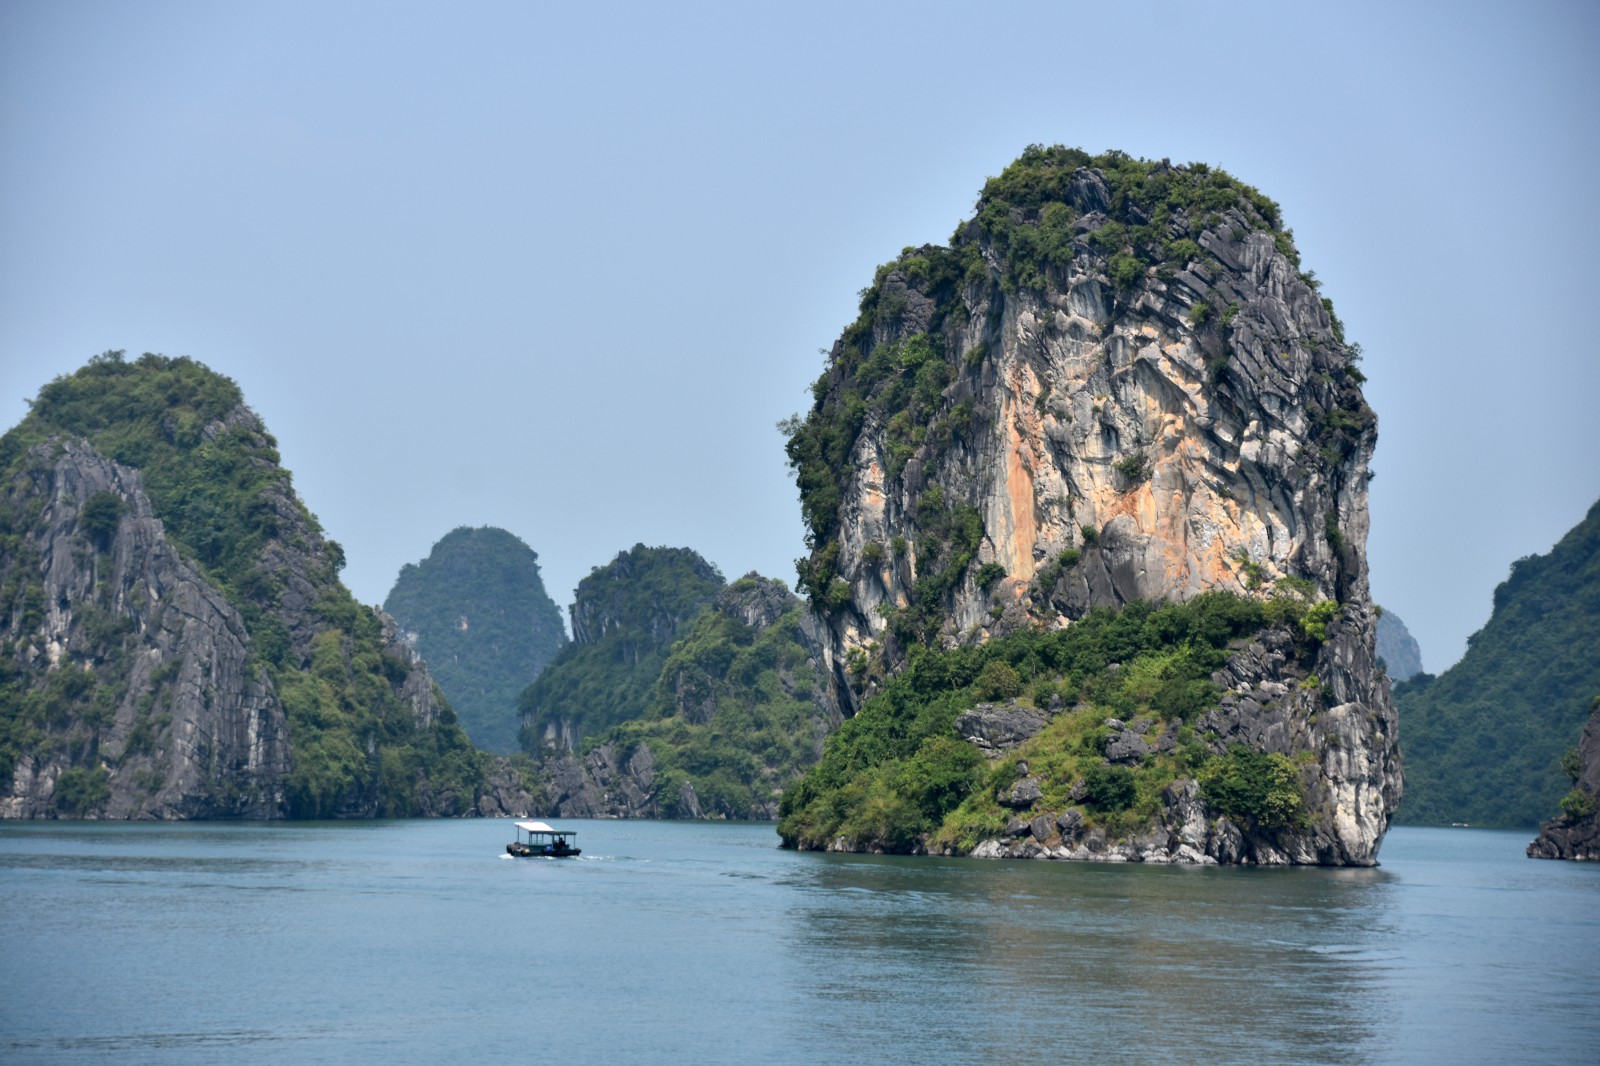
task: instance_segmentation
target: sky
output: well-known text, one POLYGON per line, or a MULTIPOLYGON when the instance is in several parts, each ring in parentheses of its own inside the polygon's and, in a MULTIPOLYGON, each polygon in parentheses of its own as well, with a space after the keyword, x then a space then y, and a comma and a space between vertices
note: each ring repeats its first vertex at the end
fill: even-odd
POLYGON ((457 525, 505 527, 538 551, 547 590, 564 607, 581 577, 636 543, 694 547, 731 579, 753 569, 792 583, 804 533, 776 422, 810 404, 809 388, 877 266, 907 246, 947 242, 984 184, 1032 142, 1218 165, 1279 201, 1302 256, 1365 354, 1366 396, 1381 418, 1368 548, 1375 599, 1406 621, 1433 672, 1458 660, 1515 558, 1547 551, 1600 497, 1600 365, 1588 318, 1600 231, 1600 5, 1589 3, 832 3, 209 3, 0 0, 0 429, 17 423, 42 385, 107 349, 191 356, 235 380, 276 437, 300 495, 347 554, 346 582, 362 602, 381 603, 399 571, 457 525))

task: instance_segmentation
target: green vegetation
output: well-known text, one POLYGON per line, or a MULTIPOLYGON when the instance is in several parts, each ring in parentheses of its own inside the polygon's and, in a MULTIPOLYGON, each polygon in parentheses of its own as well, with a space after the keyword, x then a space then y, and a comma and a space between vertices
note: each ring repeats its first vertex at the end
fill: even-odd
POLYGON ((1331 600, 1324 600, 1311 605, 1302 621, 1302 625, 1307 636, 1318 642, 1325 640, 1327 625, 1337 616, 1339 605, 1331 600))
POLYGON ((87 769, 74 767, 62 772, 56 783, 55 800, 61 812, 70 816, 92 812, 102 806, 110 797, 109 774, 104 768, 87 769))
POLYGON ((1107 812, 1123 811, 1133 806, 1138 796, 1137 779, 1133 771, 1127 767, 1110 765, 1102 762, 1092 762, 1083 770, 1084 800, 1092 808, 1107 812))
MULTIPOLYGON (((1000 284, 1007 289, 1043 290, 1052 272, 1063 272, 1085 246, 1105 257, 1108 275, 1119 288, 1128 288, 1149 269, 1175 271, 1208 256, 1198 239, 1206 229, 1219 224, 1223 213, 1235 209, 1250 228, 1284 236, 1277 204, 1219 169, 1198 163, 1175 167, 1165 162, 1137 159, 1116 150, 1094 156, 1077 148, 1030 146, 999 177, 988 179, 978 202, 976 225, 980 235, 999 250, 1005 264, 1000 284), (1079 168, 1096 168, 1104 179, 1109 196, 1108 221, 1086 234, 1079 227, 1081 197, 1073 194, 1079 168)), ((952 243, 960 245, 965 234, 959 229, 952 243)))
POLYGON ((1573 788, 1561 800, 1559 806, 1563 814, 1568 818, 1574 821, 1578 821, 1594 816, 1597 810, 1596 796, 1579 788, 1573 788))
POLYGON ((439 540, 424 561, 403 567, 383 607, 416 637, 416 646, 474 742, 480 747, 503 754, 518 750, 518 696, 567 643, 560 610, 545 591, 536 553, 512 533, 500 529, 458 527, 439 540))
POLYGON ((79 523, 85 534, 99 551, 108 550, 121 518, 124 508, 123 501, 115 492, 103 492, 93 493, 84 503, 79 515, 79 523))
POLYGON ((575 746, 622 723, 646 716, 670 649, 724 586, 720 572, 691 549, 650 547, 639 544, 604 567, 597 567, 579 583, 572 611, 573 639, 518 697, 522 749, 537 757, 549 732, 569 735, 575 746))
POLYGON ((482 757, 460 728, 454 711, 445 705, 435 726, 421 727, 410 704, 397 694, 409 673, 408 665, 382 646, 380 625, 370 610, 356 606, 346 628, 331 626, 313 636, 307 666, 284 665, 275 671, 279 694, 290 720, 294 765, 286 784, 291 818, 336 818, 362 809, 369 801, 378 817, 405 817, 423 813, 422 789, 454 790, 464 806, 470 803, 483 774, 482 757))
MULTIPOLYGON (((252 569, 264 544, 279 532, 279 518, 265 492, 287 482, 273 438, 251 423, 231 423, 227 417, 244 403, 237 385, 190 359, 147 355, 129 363, 118 352, 96 357, 73 375, 59 377, 45 386, 31 403, 29 416, 0 442, 0 469, 15 470, 25 451, 55 433, 86 437, 104 456, 141 471, 143 485, 170 536, 219 586, 230 589, 252 569)), ((87 534, 103 539, 115 530, 121 507, 90 497, 87 534)))
POLYGON ((646 748, 654 777, 642 779, 660 817, 692 817, 697 810, 686 802, 689 785, 703 817, 773 818, 779 792, 817 759, 830 722, 813 699, 822 683, 814 669, 815 652, 804 632, 804 606, 782 583, 750 574, 723 588, 715 568, 687 549, 647 549, 641 545, 591 574, 580 586, 573 614, 576 639, 523 695, 525 745, 534 756, 562 756, 570 739, 580 755, 609 744, 620 763, 632 765, 646 748), (547 730, 562 740, 547 747, 547 730))
MULTIPOLYGON (((1305 616, 1306 604, 1290 596, 1266 602, 1213 592, 1183 604, 1157 608, 1137 602, 1117 611, 1098 607, 1064 630, 1019 632, 979 646, 947 650, 913 647, 908 664, 829 739, 821 762, 784 796, 779 831, 787 846, 819 847, 841 836, 856 847, 906 851, 921 845, 965 851, 1003 827, 1009 815, 996 796, 1016 781, 1021 758, 1044 792, 1037 809, 1061 811, 1081 795, 1093 823, 1116 835, 1131 831, 1159 811, 1161 790, 1182 776, 1193 777, 1217 762, 1210 779, 1221 802, 1263 825, 1289 824, 1297 811, 1275 761, 1262 770, 1243 756, 1215 757, 1191 726, 1219 696, 1208 677, 1226 660, 1228 644, 1273 624, 1293 624, 1305 616), (955 718, 980 701, 1016 697, 1041 707, 1055 695, 1075 709, 1056 715, 1043 732, 991 766, 955 734, 955 718), (1104 758, 1108 718, 1150 721, 1154 731, 1172 730, 1177 740, 1170 752, 1154 753, 1135 766, 1110 766, 1104 758)), ((1297 626, 1300 658, 1308 662, 1315 647, 1297 626)))
POLYGON ((1021 675, 1010 663, 1000 659, 994 659, 985 664, 974 685, 974 695, 981 700, 1002 700, 1014 698, 1022 692, 1023 686, 1021 675))
POLYGON ((1401 715, 1407 792, 1397 820, 1410 824, 1468 823, 1489 826, 1533 826, 1556 810, 1568 785, 1559 760, 1585 722, 1591 698, 1600 690, 1600 507, 1599 503, 1545 555, 1528 556, 1513 563, 1508 579, 1495 589, 1491 618, 1471 639, 1461 661, 1436 678, 1426 673, 1394 687, 1394 696, 1401 715))
MULTIPOLYGON (((929 439, 945 444, 967 432, 972 412, 958 404, 944 413, 941 393, 955 375, 955 359, 939 336, 920 332, 899 342, 872 346, 870 324, 877 312, 863 309, 862 318, 848 330, 834 363, 849 376, 826 419, 821 414, 828 376, 817 382, 818 405, 808 420, 791 419, 780 426, 788 436, 787 450, 801 485, 802 509, 813 543, 819 546, 834 533, 842 488, 838 474, 849 467, 855 441, 870 417, 886 427, 886 473, 897 478, 911 457, 929 439)), ((801 574, 801 589, 825 588, 825 580, 833 573, 820 571, 801 574)), ((951 256, 940 249, 940 262, 951 256)), ((944 294, 953 301, 952 289, 944 294)))
MULTIPOLYGON (((62 812, 85 813, 106 801, 99 743, 127 689, 130 657, 137 646, 136 628, 102 586, 92 602, 75 605, 85 639, 64 670, 24 664, 20 654, 42 623, 36 552, 30 541, 43 501, 30 486, 49 483, 51 460, 28 455, 51 437, 86 438, 100 453, 141 472, 142 485, 170 540, 240 612, 248 635, 256 682, 270 680, 287 710, 294 767, 287 784, 289 815, 323 817, 371 809, 390 816, 418 813, 421 792, 452 793, 469 802, 482 773, 478 758, 446 705, 436 723, 423 725, 400 695, 411 669, 385 649, 377 616, 355 602, 336 576, 344 557, 294 495, 272 438, 249 412, 235 383, 190 359, 147 354, 132 363, 110 351, 42 388, 27 417, 0 442, 0 622, 0 772, 8 780, 21 753, 62 755, 70 762, 54 797, 62 812), (265 553, 275 545, 273 559, 295 558, 314 597, 309 614, 284 605, 282 568, 265 553)), ((138 698, 136 724, 117 761, 148 758, 169 722, 176 663, 168 663, 138 698)), ((97 493, 84 500, 79 526, 92 551, 109 549, 124 508, 114 493, 97 493)), ((157 788, 158 767, 142 767, 146 792, 157 788)))
MULTIPOLYGON (((1573 782, 1577 782, 1582 775, 1583 767, 1582 755, 1579 749, 1575 746, 1563 753, 1559 761, 1560 770, 1573 782)), ((1596 697, 1591 706, 1591 715, 1596 706, 1600 706, 1600 697, 1596 697)))
POLYGON ((1122 456, 1113 463, 1113 468, 1124 480, 1126 487, 1131 488, 1148 479, 1150 475, 1148 457, 1143 449, 1137 449, 1122 456))
POLYGON ((1213 808, 1244 824, 1269 829, 1286 828, 1306 823, 1307 815, 1298 773, 1293 763, 1282 754, 1261 752, 1239 745, 1231 745, 1225 756, 1214 760, 1203 769, 1199 778, 1204 799, 1213 808))

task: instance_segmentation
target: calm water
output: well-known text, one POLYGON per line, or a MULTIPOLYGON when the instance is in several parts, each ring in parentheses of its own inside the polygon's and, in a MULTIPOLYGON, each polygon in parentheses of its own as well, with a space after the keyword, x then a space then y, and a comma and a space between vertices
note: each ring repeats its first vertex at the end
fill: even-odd
POLYGON ((1389 835, 1378 870, 1203 869, 794 854, 777 850, 771 825, 575 822, 584 857, 565 861, 504 859, 509 822, 459 821, 297 825, 0 825, 0 1062, 445 1062, 489 1059, 583 1063, 1494 1062, 1600 1063, 1600 867, 1525 860, 1526 833, 1398 828, 1389 835))

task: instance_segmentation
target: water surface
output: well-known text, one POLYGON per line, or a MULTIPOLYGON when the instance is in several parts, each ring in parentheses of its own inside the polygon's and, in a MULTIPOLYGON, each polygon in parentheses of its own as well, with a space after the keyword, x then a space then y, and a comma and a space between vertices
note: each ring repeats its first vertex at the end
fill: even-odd
POLYGON ((512 860, 502 855, 511 824, 476 820, 317 824, 4 824, 0 832, 0 1059, 9 1062, 467 1061, 482 1057, 616 1063, 1458 1062, 1600 1062, 1600 867, 1524 859, 1527 833, 1399 828, 1389 834, 1377 869, 1215 869, 798 854, 777 850, 771 825, 574 821, 580 860, 512 860))

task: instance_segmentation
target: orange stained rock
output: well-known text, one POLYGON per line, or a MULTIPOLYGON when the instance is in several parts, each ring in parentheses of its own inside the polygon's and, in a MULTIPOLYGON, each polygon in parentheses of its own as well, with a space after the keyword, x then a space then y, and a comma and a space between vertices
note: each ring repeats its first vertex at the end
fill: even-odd
POLYGON ((1006 420, 1008 438, 1006 449, 1006 480, 1009 517, 1011 521, 1012 565, 1012 577, 1025 581, 1032 580, 1035 566, 1032 552, 1038 536, 1034 515, 1035 501, 1034 482, 1031 465, 1023 454, 1024 442, 1013 417, 1006 420))
POLYGON ((862 483, 864 509, 881 514, 885 508, 884 479, 884 471, 877 461, 873 459, 868 468, 867 474, 862 483))

